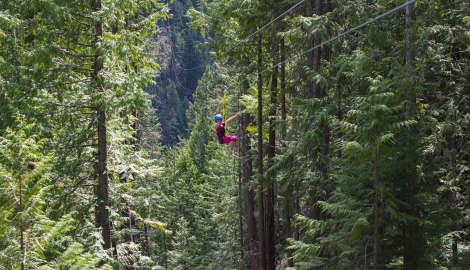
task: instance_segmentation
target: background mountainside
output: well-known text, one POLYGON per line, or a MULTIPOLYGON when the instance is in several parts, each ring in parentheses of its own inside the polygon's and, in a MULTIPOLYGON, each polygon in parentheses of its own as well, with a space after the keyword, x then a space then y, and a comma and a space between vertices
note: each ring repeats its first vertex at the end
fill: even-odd
POLYGON ((199 80, 204 72, 210 60, 209 53, 209 49, 204 38, 198 29, 192 29, 189 25, 189 19, 186 15, 187 10, 191 8, 197 9, 197 1, 189 1, 177 0, 169 4, 170 18, 158 24, 159 33, 156 38, 157 43, 155 45, 159 63, 162 68, 159 74, 155 77, 156 85, 145 88, 149 94, 153 95, 152 104, 156 109, 156 113, 161 129, 161 136, 160 140, 163 145, 173 146, 182 139, 187 139, 189 135, 188 130, 188 121, 186 113, 195 91, 199 80))

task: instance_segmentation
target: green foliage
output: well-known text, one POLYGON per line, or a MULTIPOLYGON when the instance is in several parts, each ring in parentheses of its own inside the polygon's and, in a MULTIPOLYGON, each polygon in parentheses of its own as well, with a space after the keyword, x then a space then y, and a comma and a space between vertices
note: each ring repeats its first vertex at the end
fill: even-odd
POLYGON ((189 137, 188 129, 192 119, 188 119, 186 114, 195 93, 199 80, 202 76, 210 60, 209 49, 206 44, 206 38, 201 30, 189 27, 191 23, 187 14, 192 12, 198 13, 197 9, 191 1, 176 1, 170 5, 170 10, 171 18, 159 24, 161 32, 156 43, 162 45, 156 52, 166 55, 161 59, 164 63, 158 77, 155 78, 156 86, 146 90, 153 94, 153 106, 157 109, 158 121, 161 126, 161 143, 166 146, 173 146, 185 139, 189 137))
POLYGON ((155 205, 155 198, 148 195, 152 192, 146 182, 148 176, 157 174, 159 169, 148 153, 156 157, 159 147, 148 134, 158 137, 158 130, 147 127, 153 119, 149 118, 139 121, 141 115, 149 113, 150 102, 142 88, 151 82, 158 65, 143 52, 145 41, 155 33, 156 21, 167 18, 164 7, 156 1, 102 1, 98 10, 93 10, 92 2, 78 1, 2 1, 1 6, 0 70, 2 70, 0 100, 2 108, 0 119, 0 137, 2 144, 1 170, 2 184, 2 211, 6 219, 1 225, 2 265, 16 269, 23 261, 26 268, 51 269, 110 269, 125 265, 148 266, 153 264, 142 252, 145 246, 144 238, 131 236, 143 234, 144 227, 152 225, 164 231, 164 223, 156 221, 144 203, 146 198, 152 198, 151 205, 155 205), (103 250, 104 239, 95 223, 97 213, 94 207, 97 203, 95 190, 97 174, 97 111, 106 113, 107 149, 106 172, 109 176, 110 211, 112 215, 109 221, 115 223, 113 237, 117 257, 110 256, 114 250, 103 250), (136 223, 136 227, 126 231, 124 209, 132 214, 126 217, 136 223))
POLYGON ((98 266, 101 262, 98 255, 103 253, 102 248, 93 253, 88 252, 74 233, 80 226, 79 222, 73 218, 75 213, 66 214, 57 219, 51 219, 50 213, 54 211, 49 202, 54 199, 50 193, 54 188, 51 179, 51 157, 44 152, 44 141, 34 135, 28 136, 35 129, 34 125, 25 125, 21 119, 16 120, 18 130, 6 129, 0 143, 0 172, 1 186, 0 191, 1 197, 0 208, 3 218, 0 228, 0 261, 2 266, 14 268, 18 266, 21 261, 29 268, 46 269, 54 269, 65 267, 72 269, 111 269, 109 265, 98 266), (21 246, 25 246, 22 251, 21 246))
MULTIPOLYGON (((452 205, 443 205, 435 185, 435 174, 423 173, 441 162, 443 156, 451 157, 456 154, 438 154, 433 147, 437 145, 428 138, 435 126, 440 130, 445 127, 447 136, 451 134, 448 124, 439 125, 441 117, 450 114, 438 109, 449 95, 443 94, 437 99, 431 98, 429 86, 434 85, 436 90, 447 83, 458 84, 459 79, 450 79, 447 72, 446 79, 435 85, 428 75, 438 71, 430 61, 428 49, 418 51, 416 69, 411 70, 396 60, 404 58, 404 48, 400 42, 405 36, 396 25, 385 26, 389 21, 379 21, 360 31, 360 35, 344 36, 345 42, 331 45, 331 51, 334 55, 331 61, 323 63, 321 74, 312 74, 312 79, 327 89, 330 95, 323 100, 297 100, 294 104, 298 110, 299 121, 293 121, 301 131, 299 139, 300 147, 297 153, 314 154, 321 139, 321 119, 326 119, 333 128, 333 136, 339 136, 331 146, 330 153, 339 153, 339 158, 331 158, 331 176, 335 181, 332 194, 316 204, 328 215, 326 221, 308 218, 299 218, 300 224, 305 226, 305 237, 300 241, 292 241, 291 249, 295 250, 293 258, 299 261, 296 265, 300 268, 319 267, 323 269, 339 269, 343 267, 368 267, 371 257, 365 258, 363 253, 371 254, 372 244, 369 240, 372 233, 374 207, 379 207, 379 247, 388 251, 379 256, 379 264, 388 261, 399 262, 403 265, 410 262, 401 260, 400 246, 406 244, 413 227, 419 235, 413 236, 420 249, 414 249, 419 255, 419 266, 446 265, 446 260, 436 261, 441 245, 438 240, 444 231, 454 231, 446 222, 438 217, 444 213, 456 213, 455 210, 445 210, 452 205), (409 152, 413 143, 419 150, 413 154, 418 163, 417 168, 421 174, 413 192, 409 183, 411 158, 409 152), (414 105, 407 100, 406 94, 412 86, 417 95, 419 114, 414 118, 407 117, 407 108, 414 105), (377 168, 379 205, 373 205, 374 175, 377 168), (347 213, 352 214, 348 224, 342 221, 347 213), (437 154, 438 159, 429 160, 431 152, 437 154), (329 83, 325 83, 321 78, 330 78, 329 83), (428 224, 435 224, 436 229, 430 229, 428 224), (433 105, 423 104, 423 98, 433 105), (418 154, 421 149, 426 158, 418 154)), ((339 28, 357 25, 359 5, 355 7, 333 9, 332 13, 344 16, 340 24, 328 24, 339 28), (349 16, 349 12, 353 12, 355 16, 349 16)), ((448 30, 440 41, 433 40, 430 44, 425 38, 416 41, 415 48, 426 48, 436 41, 441 47, 450 46, 455 37, 448 30)), ((301 174, 296 174, 298 184, 313 182, 306 177, 315 177, 322 172, 313 170, 310 174, 300 170, 301 174)), ((316 165, 302 163, 308 160, 297 157, 289 164, 298 164, 307 170, 316 165)), ((457 67, 460 60, 446 62, 444 70, 457 67)), ((297 23, 307 25, 308 19, 303 20, 299 15, 297 23)), ((446 26, 433 27, 435 34, 440 32, 439 28, 450 29, 446 26)), ((424 27, 419 35, 430 37, 424 27)), ((443 166, 449 168, 455 168, 456 162, 443 166)), ((463 220, 452 217, 454 225, 463 220)), ((433 15, 418 16, 418 21, 433 15)), ((361 14, 373 17, 363 9, 361 14)), ((447 53, 435 53, 438 58, 447 53)), ((456 104, 454 98, 448 105, 456 104)), ((466 113, 466 108, 457 110, 466 113)), ((450 15, 454 7, 449 7, 450 15)), ((289 38, 290 31, 284 37, 289 38)), ((450 148, 444 147, 446 153, 450 148)))
MULTIPOLYGON (((233 196, 234 192, 233 179, 235 170, 225 148, 218 143, 213 129, 213 114, 220 110, 224 85, 230 85, 230 81, 225 80, 217 73, 208 71, 201 80, 201 84, 194 96, 195 101, 188 111, 188 118, 196 119, 190 125, 191 134, 187 142, 183 145, 166 150, 162 166, 167 169, 158 178, 159 190, 163 195, 158 213, 158 218, 167 222, 167 228, 172 234, 161 235, 155 235, 155 240, 158 244, 159 250, 158 264, 173 269, 190 269, 225 268, 232 269, 239 258, 234 251, 236 241, 233 236, 236 222, 236 197, 233 196)), ((229 91, 229 100, 233 100, 234 91, 229 91)), ((233 102, 227 102, 229 109, 233 106, 233 102)))
MULTIPOLYGON (((0 266, 7 268, 62 269, 242 269, 249 260, 245 233, 248 221, 239 213, 248 213, 236 183, 240 166, 266 164, 266 178, 275 191, 277 267, 292 269, 373 269, 373 256, 378 258, 378 268, 415 269, 468 269, 469 95, 469 74, 470 6, 464 1, 416 1, 413 5, 416 16, 412 29, 405 30, 405 11, 400 10, 319 48, 319 69, 312 68, 314 53, 306 52, 318 38, 323 42, 403 3, 399 1, 323 1, 323 14, 307 16, 319 1, 300 5, 276 21, 271 21, 296 3, 285 1, 175 1, 168 5, 146 0, 102 1, 100 9, 93 10, 89 1, 4 1, 0 2, 0 245, 0 266), (248 156, 237 164, 215 140, 212 116, 221 111, 224 86, 228 86, 227 116, 246 107, 248 156), (102 230, 97 224, 97 175, 107 176, 112 247, 105 251, 102 230), (270 124, 278 131, 275 157, 268 161, 256 159, 256 125, 263 126, 263 145, 268 141, 270 124), (98 171, 97 112, 106 112, 106 172, 98 171), (252 119, 258 112, 257 82, 262 83, 263 117, 260 124, 252 119), (286 60, 286 76, 281 90, 279 67, 257 73, 280 62, 280 53, 286 60), (215 60, 209 68, 209 43, 215 60), (237 91, 243 86, 249 93, 240 98, 237 91), (411 52, 414 56, 411 63, 404 60, 411 52), (162 153, 160 143, 170 146, 162 153), (103 35, 96 32, 100 21, 103 35), (296 224, 289 223, 294 212, 296 224)), ((240 190, 258 187, 252 176, 240 190)), ((229 125, 230 133, 238 136, 236 125, 229 125)))

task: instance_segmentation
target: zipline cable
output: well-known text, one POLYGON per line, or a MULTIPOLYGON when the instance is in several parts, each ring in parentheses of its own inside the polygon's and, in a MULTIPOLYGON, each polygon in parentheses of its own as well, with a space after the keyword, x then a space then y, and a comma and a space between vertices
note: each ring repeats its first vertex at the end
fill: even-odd
POLYGON ((176 57, 173 50, 172 49, 173 58, 175 59, 176 65, 178 68, 184 71, 190 71, 198 69, 204 66, 206 65, 204 64, 202 64, 196 67, 190 68, 182 68, 178 62, 177 63, 176 57))
POLYGON ((238 46, 239 44, 246 41, 251 37, 255 35, 277 20, 285 15, 297 7, 306 0, 302 0, 296 4, 286 11, 274 19, 269 22, 259 29, 251 34, 249 36, 242 40, 238 42, 230 48, 227 52, 231 51, 234 47, 238 46))
POLYGON ((320 47, 329 43, 346 35, 363 27, 392 13, 396 12, 396 11, 405 7, 410 4, 411 4, 417 1, 416 0, 412 0, 408 2, 407 2, 384 13, 359 25, 336 36, 320 44, 309 49, 290 58, 284 61, 270 67, 262 71, 255 74, 256 75, 262 74, 280 65, 290 61, 320 47))
MULTIPOLYGON (((263 30, 271 24, 278 20, 280 18, 284 16, 296 8, 306 0, 302 0, 296 4, 280 15, 263 26, 262 27, 251 34, 244 39, 238 42, 231 47, 226 51, 226 53, 231 51, 233 48, 246 41, 250 38, 263 30)), ((224 94, 223 109, 223 119, 225 123, 225 110, 226 94, 227 90, 226 89, 227 87, 225 86, 224 94)))
MULTIPOLYGON (((183 86, 181 82, 179 81, 177 73, 174 67, 174 63, 173 65, 173 69, 172 67, 176 80, 181 87, 188 92, 192 92, 192 90, 187 88, 183 86)), ((172 63, 173 61, 174 57, 173 59, 172 57, 172 63)))
MULTIPOLYGON (((238 42, 230 48, 227 52, 231 51, 233 48, 237 46, 243 42, 245 42, 250 38, 263 30, 271 24, 273 23, 287 14, 296 8, 306 0, 302 0, 296 4, 280 15, 263 26, 259 29, 254 32, 244 39, 238 42)), ((180 69, 186 71, 188 71, 196 69, 201 67, 204 65, 200 65, 196 67, 190 68, 182 68, 179 64, 174 53, 174 49, 172 41, 171 28, 172 30, 171 25, 169 19, 167 19, 168 30, 169 34, 170 47, 172 52, 172 60, 175 63, 173 67, 175 66, 180 69)), ((181 87, 187 91, 191 91, 191 89, 189 89, 183 86, 179 80, 177 76, 176 70, 173 68, 176 79, 178 83, 181 87)))
MULTIPOLYGON (((178 77, 175 67, 176 66, 183 70, 193 70, 191 69, 184 69, 180 67, 176 59, 176 55, 174 53, 174 47, 172 41, 171 29, 171 25, 169 21, 169 19, 167 19, 168 30, 169 36, 170 47, 171 53, 171 60, 172 64, 171 64, 173 72, 177 82, 187 93, 191 93, 194 92, 194 91, 183 86, 178 77)), ((196 68, 192 68, 194 69, 198 68, 197 66, 196 68)))
POLYGON ((176 56, 174 53, 174 49, 172 41, 171 32, 172 27, 171 26, 170 20, 168 17, 167 21, 168 33, 169 33, 170 45, 172 53, 172 55, 175 60, 176 66, 180 69, 185 71, 189 71, 197 69, 206 65, 202 64, 196 67, 190 68, 185 68, 181 67, 176 58, 176 56))

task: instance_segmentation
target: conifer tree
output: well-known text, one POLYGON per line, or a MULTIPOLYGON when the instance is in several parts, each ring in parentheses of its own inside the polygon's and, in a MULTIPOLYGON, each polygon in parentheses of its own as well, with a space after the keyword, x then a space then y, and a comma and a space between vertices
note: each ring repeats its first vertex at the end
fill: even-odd
MULTIPOLYGON (((31 93, 23 106, 20 102, 19 92, 8 94, 9 98, 4 100, 8 107, 26 116, 23 121, 35 123, 33 133, 46 142, 48 152, 52 158, 48 181, 56 188, 50 189, 50 205, 44 210, 50 219, 57 221, 63 216, 70 215, 54 229, 73 224, 74 218, 82 221, 73 239, 80 239, 80 234, 84 235, 80 243, 68 242, 61 251, 71 248, 74 256, 93 253, 95 257, 84 256, 80 263, 92 267, 110 267, 106 262, 134 267, 134 263, 127 265, 128 259, 114 244, 114 250, 103 250, 111 247, 111 238, 120 236, 112 234, 110 225, 112 221, 108 212, 112 207, 110 194, 114 194, 114 180, 122 173, 131 173, 141 179, 154 168, 148 165, 144 152, 137 152, 126 160, 122 159, 124 144, 133 137, 135 118, 133 112, 141 112, 148 106, 147 97, 141 89, 149 82, 155 70, 154 62, 141 54, 142 42, 155 28, 155 22, 163 15, 161 7, 156 3, 148 1, 126 1, 118 3, 105 2, 102 6, 99 1, 78 1, 70 2, 42 1, 30 6, 28 1, 2 1, 2 10, 8 10, 20 16, 24 23, 5 25, 7 43, 18 49, 15 58, 9 58, 1 68, 9 66, 17 71, 24 70, 17 75, 4 73, 6 81, 21 85, 31 93), (101 191, 99 201, 93 199, 93 188, 99 185, 101 191), (95 219, 90 211, 93 204, 102 206, 95 219), (85 225, 95 221, 102 226, 94 231, 85 225), (150 12, 141 17, 133 16, 145 9, 150 12), (103 236, 93 238, 99 229, 103 236), (107 7, 113 4, 118 4, 114 10, 107 7)), ((138 256, 131 259, 135 264, 144 265, 143 257, 138 256)), ((45 262, 57 260, 57 255, 45 258, 45 262)), ((71 229, 64 227, 64 240, 71 229)), ((0 55, 7 57, 7 51, 2 50, 0 55)), ((9 119, 15 114, 7 113, 9 119)), ((61 260, 69 260, 65 255, 61 260)), ((13 89, 10 84, 7 89, 13 89)))

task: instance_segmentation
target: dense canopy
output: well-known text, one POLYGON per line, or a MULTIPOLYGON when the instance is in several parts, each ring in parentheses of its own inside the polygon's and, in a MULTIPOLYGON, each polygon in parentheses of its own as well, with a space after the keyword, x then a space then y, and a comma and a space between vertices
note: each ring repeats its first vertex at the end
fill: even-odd
POLYGON ((470 133, 470 5, 465 1, 423 0, 303 0, 299 1, 193 0, 189 1, 125 0, 1 0, 0 5, 0 219, 0 269, 411 269, 470 269, 470 133), (241 116, 227 124, 227 133, 238 137, 233 158, 217 140, 213 120, 218 112, 227 118, 241 111, 241 116))

